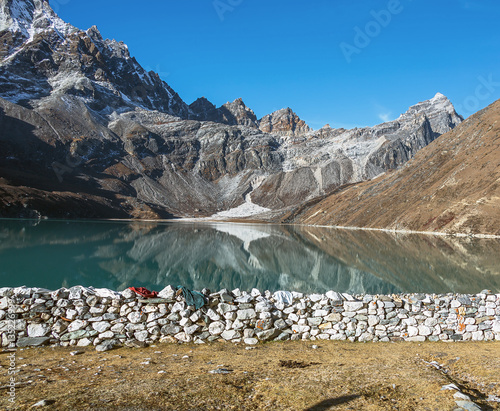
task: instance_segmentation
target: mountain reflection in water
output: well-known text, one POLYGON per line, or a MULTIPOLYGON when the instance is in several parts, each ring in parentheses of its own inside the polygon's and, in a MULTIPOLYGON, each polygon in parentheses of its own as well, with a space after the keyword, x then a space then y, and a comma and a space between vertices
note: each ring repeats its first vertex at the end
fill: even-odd
POLYGON ((0 220, 0 286, 35 286, 53 289, 78 285, 104 287, 121 290, 129 286, 142 286, 158 290, 169 284, 182 285, 199 290, 206 287, 212 290, 227 289, 295 290, 303 292, 323 292, 330 290, 353 293, 388 294, 401 292, 456 293, 476 293, 486 288, 500 293, 500 240, 443 237, 411 234, 407 235, 368 231, 356 231, 314 227, 217 223, 88 222, 0 220))

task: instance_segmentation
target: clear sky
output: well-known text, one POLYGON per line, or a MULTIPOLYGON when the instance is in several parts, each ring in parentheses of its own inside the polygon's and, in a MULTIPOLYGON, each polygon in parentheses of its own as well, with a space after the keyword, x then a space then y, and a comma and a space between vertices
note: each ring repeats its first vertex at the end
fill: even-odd
POLYGON ((396 118, 411 105, 433 97, 437 91, 446 94, 455 105, 458 112, 466 117, 500 98, 500 2, 495 0, 311 0, 131 0, 49 0, 51 4, 63 19, 83 30, 96 24, 104 37, 124 41, 132 54, 144 68, 156 71, 188 104, 203 95, 218 106, 239 97, 260 117, 282 107, 290 107, 315 130, 328 123, 333 127, 348 127, 372 125, 396 118))

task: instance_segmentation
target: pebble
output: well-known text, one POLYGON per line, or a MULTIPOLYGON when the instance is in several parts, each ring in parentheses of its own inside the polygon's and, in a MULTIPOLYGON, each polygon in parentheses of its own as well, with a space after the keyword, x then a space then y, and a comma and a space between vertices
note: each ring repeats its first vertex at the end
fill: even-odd
POLYGON ((44 400, 39 401, 31 406, 33 407, 31 408, 42 407, 43 407, 51 405, 55 403, 55 401, 53 400, 44 399, 44 400))
POLYGON ((230 370, 229 370, 225 368, 217 368, 217 369, 209 371, 210 374, 228 374, 234 371, 230 370))

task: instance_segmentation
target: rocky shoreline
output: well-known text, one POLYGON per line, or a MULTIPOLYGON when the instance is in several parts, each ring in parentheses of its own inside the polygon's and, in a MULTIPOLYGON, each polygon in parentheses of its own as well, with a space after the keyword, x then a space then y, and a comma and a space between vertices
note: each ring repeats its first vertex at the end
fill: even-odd
POLYGON ((238 290, 223 290, 213 293, 206 289, 202 291, 205 303, 199 310, 187 304, 183 294, 170 286, 165 287, 156 298, 145 298, 130 289, 120 292, 76 286, 69 289, 63 288, 54 291, 24 287, 0 289, 0 328, 2 346, 11 348, 47 345, 74 346, 95 346, 98 351, 106 351, 118 346, 143 347, 155 342, 188 343, 201 343, 223 341, 253 345, 263 341, 304 340, 344 340, 364 342, 425 341, 500 341, 500 294, 494 294, 488 290, 473 295, 445 294, 352 295, 330 291, 325 294, 306 294, 284 291, 272 292, 254 289, 249 292, 238 290))

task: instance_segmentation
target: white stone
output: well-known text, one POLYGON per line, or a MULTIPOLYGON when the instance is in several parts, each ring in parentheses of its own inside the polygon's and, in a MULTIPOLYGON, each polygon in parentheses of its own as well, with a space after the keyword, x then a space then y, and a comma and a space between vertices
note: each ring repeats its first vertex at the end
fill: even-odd
POLYGON ((419 331, 420 330, 416 327, 412 326, 408 326, 407 329, 409 338, 410 337, 412 337, 418 335, 419 331))
POLYGON ((421 335, 416 335, 418 336, 412 336, 405 339, 405 341, 416 342, 421 342, 425 341, 426 337, 421 335))
POLYGON ((272 307, 272 305, 267 302, 260 302, 255 305, 255 311, 258 312, 267 312, 271 311, 272 307))
POLYGON ((232 311, 231 312, 227 312, 224 314, 224 318, 227 320, 235 321, 233 320, 235 320, 237 316, 236 312, 232 311))
POLYGON ((219 335, 224 331, 226 326, 225 323, 219 321, 215 321, 215 322, 210 323, 209 327, 209 331, 211 335, 219 335))
POLYGON ((374 336, 370 333, 366 332, 359 336, 359 340, 360 342, 364 342, 373 340, 374 336))
POLYGON ((198 331, 200 327, 200 326, 197 325, 195 324, 184 328, 184 332, 188 335, 192 335, 198 331))
POLYGON ((139 341, 144 342, 149 336, 149 335, 148 331, 144 330, 142 331, 138 331, 134 333, 134 337, 139 341))
POLYGON ((238 338, 242 337, 241 336, 241 335, 238 331, 234 330, 227 330, 221 333, 221 337, 225 339, 226 340, 230 340, 238 338))
POLYGON ((310 294, 309 296, 309 300, 313 302, 317 302, 323 299, 324 297, 324 295, 320 294, 310 294))
POLYGON ((429 318, 425 320, 424 325, 428 327, 433 327, 437 325, 438 321, 436 318, 429 318))
POLYGON ((208 309, 207 312, 207 316, 213 321, 219 321, 221 317, 220 316, 220 315, 216 313, 213 309, 208 309))
POLYGON ((88 322, 83 320, 76 320, 72 322, 71 322, 67 329, 69 333, 70 332, 76 331, 82 329, 83 329, 87 326, 88 322))
POLYGON ((363 308, 363 302, 359 301, 348 301, 344 302, 344 309, 347 311, 354 312, 363 308))
POLYGON ((185 342, 191 342, 193 338, 192 336, 188 335, 184 332, 177 333, 179 334, 174 335, 174 339, 175 338, 180 341, 185 342))
POLYGON ((84 347, 89 346, 93 344, 93 341, 91 339, 85 338, 79 339, 76 345, 80 347, 84 347))
POLYGON ((179 325, 182 327, 188 326, 191 325, 191 322, 189 318, 183 318, 179 321, 179 325))
POLYGON ((103 321, 99 322, 96 322, 92 323, 92 328, 100 333, 102 333, 106 331, 110 328, 111 328, 111 324, 107 322, 103 321))
POLYGON ((161 298, 171 300, 173 300, 175 296, 176 290, 170 285, 169 285, 164 288, 158 293, 158 297, 161 298))
POLYGON ((173 313, 179 312, 185 310, 185 304, 182 300, 181 302, 176 302, 173 306, 171 310, 172 314, 173 313))
POLYGON ((258 289, 254 288, 251 291, 251 296, 255 298, 256 297, 261 296, 261 292, 258 289))
POLYGON ((127 315, 128 320, 133 324, 136 324, 146 320, 146 315, 142 313, 139 311, 134 311, 127 315))
POLYGON ((248 320, 256 318, 256 312, 255 310, 250 308, 250 309, 237 310, 237 318, 240 320, 248 320))
POLYGON ((424 325, 420 325, 418 328, 418 331, 419 335, 423 336, 427 336, 432 334, 432 330, 431 328, 424 325))
POLYGON ((46 336, 50 333, 51 329, 50 325, 41 323, 43 324, 29 324, 28 327, 28 336, 31 337, 42 337, 46 336))
POLYGON ((121 292, 121 294, 125 299, 129 299, 134 298, 136 297, 136 293, 133 291, 127 288, 121 292))
POLYGON ((325 317, 329 314, 329 310, 315 310, 313 314, 313 317, 325 317))
POLYGON ((99 338, 102 340, 108 339, 112 339, 114 337, 114 333, 111 331, 106 331, 98 335, 98 339, 99 338))

